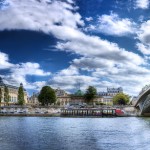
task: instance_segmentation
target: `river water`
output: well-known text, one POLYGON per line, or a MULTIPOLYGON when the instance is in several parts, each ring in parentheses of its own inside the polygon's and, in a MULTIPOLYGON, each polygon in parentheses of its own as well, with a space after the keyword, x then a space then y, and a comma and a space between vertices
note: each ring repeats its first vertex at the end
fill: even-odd
POLYGON ((133 117, 127 118, 129 117, 119 118, 62 118, 56 117, 58 118, 40 117, 0 117, 0 150, 150 150, 150 118, 139 118, 133 117))

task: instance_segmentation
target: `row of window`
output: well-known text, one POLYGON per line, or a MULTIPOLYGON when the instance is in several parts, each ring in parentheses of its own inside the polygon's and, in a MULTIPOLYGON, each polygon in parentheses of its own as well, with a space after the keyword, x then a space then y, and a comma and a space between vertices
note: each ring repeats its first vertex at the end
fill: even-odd
POLYGON ((10 101, 13 102, 17 102, 17 97, 10 97, 10 101))

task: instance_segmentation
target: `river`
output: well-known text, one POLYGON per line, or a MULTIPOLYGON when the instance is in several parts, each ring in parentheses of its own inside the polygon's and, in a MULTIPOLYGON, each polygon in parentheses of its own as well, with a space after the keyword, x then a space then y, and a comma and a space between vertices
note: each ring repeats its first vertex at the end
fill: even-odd
POLYGON ((0 117, 0 150, 150 150, 150 118, 131 117, 117 118, 78 118, 42 117, 0 117))

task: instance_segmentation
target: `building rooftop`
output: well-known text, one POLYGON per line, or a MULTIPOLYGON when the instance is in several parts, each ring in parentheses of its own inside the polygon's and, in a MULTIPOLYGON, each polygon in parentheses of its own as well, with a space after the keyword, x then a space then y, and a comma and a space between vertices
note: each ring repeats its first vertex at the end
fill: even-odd
POLYGON ((83 96, 85 94, 80 90, 79 90, 73 95, 78 96, 83 96))
MULTIPOLYGON (((11 85, 7 84, 4 83, 2 77, 0 77, 0 86, 7 86, 9 88, 18 89, 18 87, 16 86, 11 85)), ((21 82, 22 86, 24 85, 22 84, 21 82)), ((25 88, 24 91, 26 91, 25 88)))

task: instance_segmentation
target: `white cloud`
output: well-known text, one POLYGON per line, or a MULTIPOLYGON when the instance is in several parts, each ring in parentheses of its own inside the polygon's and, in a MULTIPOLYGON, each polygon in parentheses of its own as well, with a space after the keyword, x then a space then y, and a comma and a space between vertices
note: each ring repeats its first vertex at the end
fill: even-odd
POLYGON ((71 65, 72 66, 70 66, 66 69, 61 70, 59 73, 60 76, 71 75, 78 75, 79 73, 78 69, 75 67, 71 65))
POLYGON ((55 75, 49 82, 49 83, 52 87, 56 88, 60 87, 60 88, 68 91, 71 90, 78 90, 77 88, 77 84, 80 83, 82 91, 83 89, 84 91, 87 87, 87 86, 91 85, 95 86, 98 85, 99 78, 85 75, 62 75, 58 73, 58 74, 55 75))
POLYGON ((67 0, 68 3, 73 4, 75 2, 72 0, 67 0))
POLYGON ((85 20, 89 22, 93 20, 93 18, 91 17, 86 17, 85 20))
MULTIPOLYGON (((129 63, 128 65, 116 66, 115 65, 111 67, 112 66, 103 67, 99 66, 99 68, 97 68, 93 69, 93 65, 91 68, 92 68, 91 74, 89 71, 88 74, 89 75, 84 75, 80 72, 81 73, 77 75, 75 74, 66 74, 62 75, 61 70, 59 73, 55 74, 53 78, 49 80, 51 81, 49 83, 52 87, 56 88, 59 87, 63 89, 68 91, 73 89, 76 90, 77 90, 77 84, 80 83, 81 87, 81 88, 84 92, 86 88, 90 85, 94 86, 96 87, 98 91, 100 91, 107 87, 117 87, 122 86, 125 92, 132 95, 137 95, 145 84, 149 82, 150 70, 143 67, 137 66, 129 63)), ((83 66, 81 65, 80 67, 81 69, 88 66, 83 66)), ((90 65, 93 64, 94 59, 92 60, 90 65)))
POLYGON ((9 59, 8 55, 2 52, 0 52, 0 69, 8 69, 14 66, 13 65, 13 63, 12 65, 9 61, 9 59))
POLYGON ((95 28, 93 28, 93 24, 91 27, 91 25, 86 29, 89 30, 95 30, 95 31, 103 33, 108 35, 121 36, 126 36, 130 34, 134 34, 136 29, 136 23, 131 20, 132 19, 126 18, 121 18, 115 13, 110 13, 112 14, 108 15, 105 14, 101 16, 99 16, 98 21, 98 22, 95 26, 95 28))
POLYGON ((14 64, 9 62, 9 58, 7 54, 5 53, 0 52, 0 70, 5 69, 6 69, 10 72, 6 75, 1 74, 1 75, 7 84, 18 85, 21 83, 23 83, 25 87, 25 88, 30 89, 39 89, 42 85, 46 83, 45 81, 40 81, 32 83, 29 83, 26 79, 27 76, 50 76, 51 74, 50 72, 46 72, 41 69, 39 64, 37 63, 28 62, 19 64, 14 64))
POLYGON ((145 55, 150 55, 150 20, 149 20, 142 22, 140 26, 138 31, 137 32, 137 39, 141 42, 137 42, 136 45, 137 49, 142 53, 145 55))
POLYGON ((54 32, 56 33, 53 33, 56 37, 60 39, 66 41, 67 39, 67 42, 62 42, 57 44, 57 49, 61 49, 60 50, 74 53, 79 54, 82 56, 89 57, 96 57, 105 59, 110 60, 118 61, 118 62, 122 61, 124 63, 129 61, 133 63, 138 65, 144 63, 144 59, 138 55, 132 52, 130 52, 122 48, 121 48, 115 43, 110 42, 106 40, 101 39, 100 37, 94 36, 85 35, 85 34, 81 32, 71 28, 60 28, 59 26, 59 30, 57 27, 57 31, 60 31, 58 32, 57 33, 55 29, 54 32), (65 30, 62 30, 63 29, 65 30))
POLYGON ((150 20, 146 20, 148 21, 143 22, 140 27, 139 31, 137 32, 138 38, 141 42, 145 44, 149 44, 150 46, 150 20))
POLYGON ((130 64, 126 65, 120 67, 117 67, 113 66, 112 68, 98 68, 94 73, 93 71, 93 76, 98 77, 105 77, 105 80, 108 80, 113 86, 117 86, 118 85, 123 87, 124 91, 132 95, 134 94, 137 95, 140 91, 143 86, 148 83, 149 83, 150 70, 143 67, 130 64))
MULTIPOLYGON (((149 70, 143 65, 146 65, 145 59, 135 53, 127 51, 126 49, 120 48, 118 44, 104 40, 97 36, 93 36, 87 35, 81 31, 77 25, 84 26, 84 23, 79 13, 75 12, 75 9, 70 0, 66 2, 54 0, 50 1, 46 0, 41 0, 41 2, 34 0, 25 1, 23 0, 7 0, 10 6, 4 8, 0 13, 0 30, 26 29, 29 30, 41 31, 47 34, 52 34, 62 42, 57 43, 56 47, 59 50, 73 53, 78 54, 81 58, 75 59, 71 62, 70 67, 64 69, 56 74, 54 74, 50 82, 53 86, 57 88, 58 86, 66 90, 75 89, 76 84, 80 79, 82 88, 85 89, 89 85, 93 85, 100 89, 101 87, 114 86, 123 86, 127 92, 137 92, 142 85, 148 82, 148 78, 150 75, 149 70), (82 70, 88 70, 88 75, 82 75, 82 70)), ((112 13, 109 15, 104 15, 100 16, 99 21, 99 27, 104 33, 119 36, 123 36, 129 34, 133 34, 135 31, 135 23, 131 20, 127 18, 121 18, 116 14, 112 13)), ((50 72, 45 72, 41 69, 39 63, 34 63, 28 62, 15 65, 17 67, 11 69, 11 74, 6 78, 13 81, 18 82, 23 82, 26 87, 31 88, 37 88, 43 85, 46 85, 44 81, 35 82, 31 84, 26 81, 26 75, 36 75, 45 76, 50 75, 50 72)), ((141 27, 141 32, 137 34, 141 42, 147 34, 145 29, 141 27)), ((7 58, 5 62, 9 62, 7 58)))
POLYGON ((48 76, 52 74, 49 72, 44 72, 41 68, 40 70, 40 65, 38 63, 34 63, 28 62, 26 63, 16 64, 15 67, 14 67, 10 69, 11 74, 9 75, 8 75, 7 79, 8 77, 10 82, 11 81, 15 84, 23 83, 26 89, 27 88, 29 89, 34 87, 35 86, 33 85, 39 82, 34 83, 34 84, 30 83, 26 80, 26 78, 28 75, 31 76, 48 76))
POLYGON ((26 63, 17 64, 14 69, 13 67, 11 70, 11 71, 17 75, 17 74, 24 75, 32 75, 43 76, 47 76, 51 74, 50 72, 44 72, 41 68, 40 70, 40 65, 38 63, 34 63, 28 62, 26 63))
POLYGON ((73 28, 77 28, 77 25, 84 25, 84 24, 79 13, 74 13, 71 11, 75 9, 72 5, 72 0, 67 1, 70 2, 68 3, 55 0, 43 0, 39 1, 35 0, 30 0, 26 1, 22 0, 6 0, 6 4, 7 2, 9 6, 2 11, 0 11, 0 21, 1 27, 0 25, 0 30, 8 30, 23 29, 37 31, 41 31, 47 34, 51 32, 50 27, 52 26, 61 25, 68 26, 73 28))
POLYGON ((101 58, 101 59, 97 57, 94 58, 90 57, 82 57, 78 59, 74 59, 73 62, 73 64, 78 68, 83 68, 81 69, 92 71, 96 69, 97 68, 110 68, 114 66, 115 62, 113 61, 101 58))
POLYGON ((101 88, 98 86, 102 85, 102 87, 107 87, 107 85, 115 87, 120 86, 122 86, 126 93, 133 95, 134 93, 136 96, 143 86, 149 82, 150 70, 145 66, 133 64, 132 62, 125 62, 125 63, 121 61, 119 62, 111 60, 109 60, 101 58, 101 59, 97 57, 93 58, 89 58, 83 57, 80 59, 75 59, 73 62, 73 64, 81 69, 86 70, 91 72, 91 75, 89 76, 96 77, 100 80, 97 81, 99 85, 98 84, 97 88, 101 88))
POLYGON ((137 43, 136 45, 138 49, 142 54, 146 55, 150 55, 150 45, 145 45, 141 43, 137 43))
POLYGON ((149 2, 150 4, 149 0, 136 0, 135 3, 135 8, 146 9, 150 8, 149 7, 149 2))

